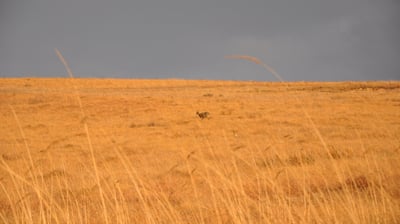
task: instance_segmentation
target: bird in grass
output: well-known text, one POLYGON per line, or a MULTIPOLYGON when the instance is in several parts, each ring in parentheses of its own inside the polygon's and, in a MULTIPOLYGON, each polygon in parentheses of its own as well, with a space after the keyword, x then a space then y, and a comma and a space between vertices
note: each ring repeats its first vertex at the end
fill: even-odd
POLYGON ((198 112, 197 110, 196 114, 200 117, 199 118, 203 119, 208 118, 209 114, 209 112, 198 112))

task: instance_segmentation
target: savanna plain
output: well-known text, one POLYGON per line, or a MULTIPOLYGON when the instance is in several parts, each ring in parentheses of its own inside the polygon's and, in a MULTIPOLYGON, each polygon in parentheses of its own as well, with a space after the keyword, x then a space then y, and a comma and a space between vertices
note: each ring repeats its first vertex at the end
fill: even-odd
POLYGON ((280 82, 165 80, 2 78, 0 82, 0 223, 232 223, 400 223, 400 82, 280 82), (208 116, 201 118, 195 112, 209 112, 208 116))

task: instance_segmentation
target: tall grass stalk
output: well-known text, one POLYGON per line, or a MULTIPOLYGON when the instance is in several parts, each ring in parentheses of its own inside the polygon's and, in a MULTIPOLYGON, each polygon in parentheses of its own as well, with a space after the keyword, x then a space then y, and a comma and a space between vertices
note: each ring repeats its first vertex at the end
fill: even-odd
MULTIPOLYGON (((323 147, 326 151, 328 156, 329 156, 338 176, 339 180, 343 181, 344 179, 343 175, 343 171, 340 171, 339 167, 333 157, 328 148, 325 140, 322 135, 320 131, 317 127, 315 123, 307 111, 304 107, 303 104, 299 98, 297 97, 298 93, 296 90, 294 90, 295 94, 291 95, 299 104, 302 111, 307 119, 311 125, 311 126, 321 143, 323 147)), ((271 73, 281 82, 286 84, 287 89, 291 88, 290 87, 289 85, 282 77, 277 71, 270 66, 259 59, 253 56, 245 55, 227 55, 229 56, 225 56, 225 58, 230 59, 237 59, 246 60, 254 63, 261 66, 265 69, 271 73)))
MULTIPOLYGON (((79 104, 79 106, 81 114, 81 118, 84 126, 84 130, 86 134, 86 138, 88 143, 88 146, 90 150, 93 166, 95 173, 96 181, 97 185, 99 188, 99 195, 101 199, 103 210, 104 221, 108 224, 109 222, 108 217, 109 217, 104 197, 103 188, 100 182, 100 178, 99 173, 97 166, 92 143, 89 133, 88 125, 86 120, 86 116, 83 107, 80 95, 77 87, 73 82, 73 85, 75 92, 76 97, 79 104)), ((74 81, 74 76, 67 62, 58 49, 56 47, 55 51, 58 57, 63 64, 71 80, 74 81)))

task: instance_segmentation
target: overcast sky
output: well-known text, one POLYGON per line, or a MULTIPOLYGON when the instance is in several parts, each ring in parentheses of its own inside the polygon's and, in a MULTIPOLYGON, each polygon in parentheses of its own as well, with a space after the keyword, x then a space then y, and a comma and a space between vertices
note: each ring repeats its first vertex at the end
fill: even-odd
POLYGON ((257 57, 277 70, 283 78, 290 81, 303 80, 400 80, 400 0, 185 0, 7 0, 0 0, 0 77, 28 76, 33 77, 67 77, 66 71, 53 50, 57 47, 69 63, 76 77, 174 78, 241 80, 274 80, 274 77, 260 66, 241 60, 225 59, 224 56, 232 54, 243 54, 257 57))

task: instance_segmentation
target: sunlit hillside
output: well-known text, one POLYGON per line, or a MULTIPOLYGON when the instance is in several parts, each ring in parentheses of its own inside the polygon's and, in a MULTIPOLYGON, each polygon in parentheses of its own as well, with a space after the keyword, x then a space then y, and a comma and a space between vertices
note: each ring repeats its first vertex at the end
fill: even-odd
POLYGON ((305 82, 287 83, 220 81, 90 79, 3 79, 0 84, 0 223, 7 223, 271 223, 400 223, 400 82, 305 82))

